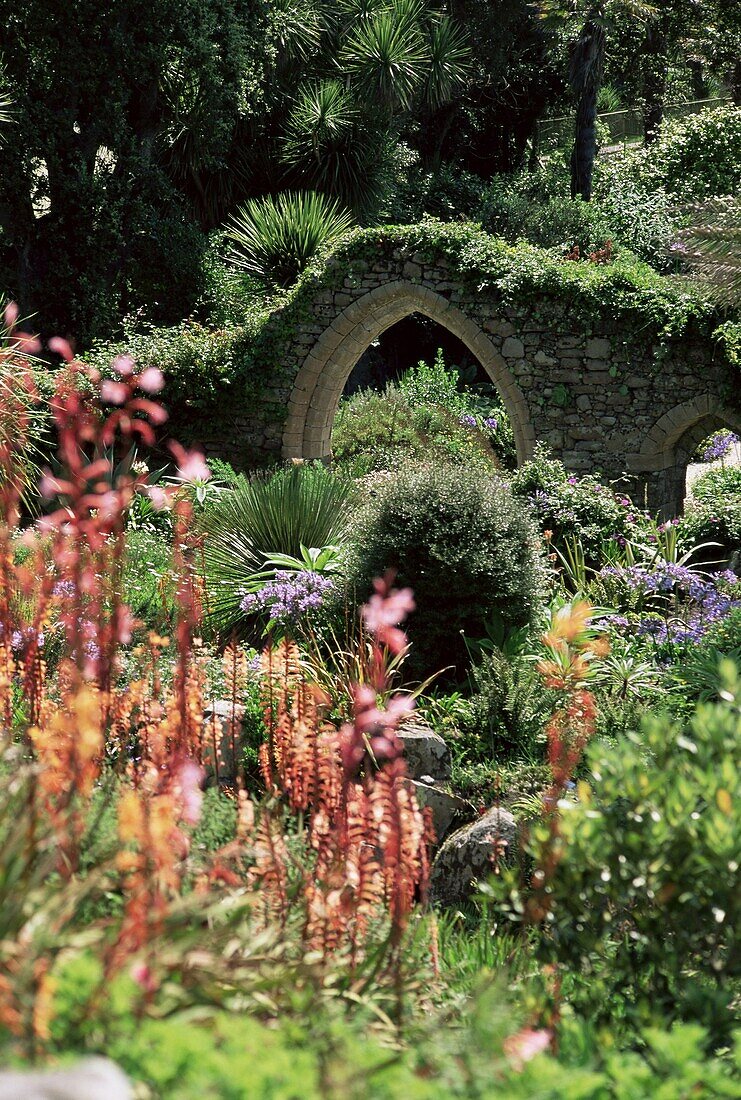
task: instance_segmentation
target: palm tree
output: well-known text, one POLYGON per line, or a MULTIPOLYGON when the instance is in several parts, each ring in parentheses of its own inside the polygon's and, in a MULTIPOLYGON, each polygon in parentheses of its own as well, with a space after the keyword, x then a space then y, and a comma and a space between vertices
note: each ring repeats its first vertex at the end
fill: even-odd
POLYGON ((569 79, 576 101, 575 133, 571 161, 571 195, 589 201, 591 197, 592 178, 596 147, 597 102, 603 77, 605 58, 610 34, 618 21, 627 17, 642 20, 654 10, 641 0, 540 0, 541 14, 550 24, 560 28, 570 42, 569 57, 569 79))
POLYGON ((569 79, 577 100, 574 143, 571 156, 571 198, 579 197, 589 202, 591 195, 593 166, 597 148, 596 137, 597 101, 603 74, 606 48, 605 3, 599 3, 591 6, 578 38, 571 48, 569 79))
MULTIPOLYGON (((0 127, 10 123, 12 120, 12 109, 13 103, 10 92, 1 57, 0 58, 0 127)), ((4 136, 0 129, 0 145, 4 140, 4 136)))

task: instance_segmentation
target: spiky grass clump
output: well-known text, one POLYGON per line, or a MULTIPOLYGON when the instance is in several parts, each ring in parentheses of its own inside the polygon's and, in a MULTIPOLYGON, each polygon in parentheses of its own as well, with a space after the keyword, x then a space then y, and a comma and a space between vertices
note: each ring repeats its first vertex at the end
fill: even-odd
POLYGON ((227 231, 232 243, 229 259, 234 266, 274 287, 287 287, 293 284, 320 247, 346 233, 353 225, 352 215, 336 201, 318 193, 310 192, 286 192, 249 201, 238 211, 227 231))
POLYGON ((301 547, 319 547, 342 544, 348 529, 352 484, 320 466, 298 466, 269 475, 260 475, 223 496, 207 513, 203 521, 205 533, 204 554, 210 624, 217 632, 226 634, 235 628, 238 632, 246 626, 246 614, 239 605, 255 574, 265 571, 268 559, 278 554, 301 558, 301 547))

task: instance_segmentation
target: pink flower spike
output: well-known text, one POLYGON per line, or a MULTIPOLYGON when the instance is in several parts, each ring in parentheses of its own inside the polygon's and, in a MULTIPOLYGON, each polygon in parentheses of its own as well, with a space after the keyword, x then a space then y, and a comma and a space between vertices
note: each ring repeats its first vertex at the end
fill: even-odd
POLYGON ((160 486, 156 485, 146 487, 145 492, 156 511, 162 511, 169 508, 169 499, 166 490, 160 486))
POLYGON ((185 452, 178 464, 177 476, 183 481, 189 482, 202 481, 206 481, 211 478, 211 474, 202 454, 196 451, 185 452))
POLYGON ((138 377, 138 385, 144 391, 151 394, 159 393, 164 388, 164 378, 162 373, 157 367, 149 367, 138 377))
POLYGON ((190 825, 196 825, 200 818, 203 795, 201 787, 204 776, 204 770, 192 760, 186 760, 181 767, 179 773, 179 779, 182 802, 181 814, 183 821, 190 825))
POLYGON ((41 479, 39 486, 39 494, 45 499, 52 499, 59 491, 59 481, 49 474, 45 474, 41 479))
POLYGON ((133 358, 128 355, 120 355, 114 359, 112 366, 115 371, 122 376, 125 377, 132 375, 135 368, 135 364, 133 358))
POLYGON ((110 380, 104 380, 101 386, 100 391, 102 400, 113 405, 120 405, 124 403, 128 395, 128 387, 123 383, 110 380))
POLYGON ((157 988, 157 982, 150 968, 144 963, 139 963, 132 966, 131 973, 132 978, 145 992, 150 993, 154 992, 157 988))
POLYGON ((14 302, 10 302, 6 307, 4 313, 4 323, 7 329, 11 332, 14 327, 19 315, 18 305, 14 302))
POLYGON ((551 1031, 544 1029, 539 1030, 528 1028, 524 1028, 507 1039, 504 1044, 504 1050, 512 1065, 518 1072, 522 1070, 525 1064, 539 1054, 548 1049, 551 1043, 552 1037, 551 1031))
POLYGON ((41 351, 41 343, 36 336, 23 332, 15 332, 13 338, 18 345, 18 349, 24 354, 35 355, 41 351))
POLYGON ((64 358, 69 363, 75 358, 70 344, 67 340, 61 337, 52 337, 48 342, 48 349, 64 358))

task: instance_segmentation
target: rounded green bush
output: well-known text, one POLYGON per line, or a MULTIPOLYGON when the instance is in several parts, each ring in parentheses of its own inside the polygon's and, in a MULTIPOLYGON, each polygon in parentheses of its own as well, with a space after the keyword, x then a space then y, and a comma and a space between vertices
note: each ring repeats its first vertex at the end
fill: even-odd
POLYGON ((678 532, 680 545, 684 551, 705 543, 714 543, 702 552, 702 560, 716 563, 741 554, 741 471, 739 467, 730 466, 710 469, 692 485, 692 497, 687 501, 685 514, 681 519, 678 532))
POLYGON ((648 169, 668 190, 695 201, 718 196, 737 194, 741 186, 741 108, 730 104, 667 123, 662 129, 659 140, 645 151, 644 155, 648 169))
POLYGON ((484 634, 486 621, 497 615, 508 626, 521 626, 531 621, 544 589, 546 572, 536 530, 524 506, 515 500, 506 481, 475 469, 442 465, 413 465, 380 479, 355 528, 352 573, 358 599, 366 598, 374 578, 394 569, 397 585, 413 588, 417 607, 407 623, 412 646, 408 667, 413 674, 422 677, 446 668, 462 675, 466 665, 465 634, 476 640, 484 634))

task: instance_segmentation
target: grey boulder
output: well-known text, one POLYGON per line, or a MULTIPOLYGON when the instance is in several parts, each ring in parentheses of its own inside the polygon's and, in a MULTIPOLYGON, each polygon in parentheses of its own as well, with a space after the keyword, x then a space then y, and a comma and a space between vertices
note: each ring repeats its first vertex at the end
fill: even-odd
POLYGON ((514 862, 516 857, 517 823, 511 813, 496 806, 475 821, 457 830, 448 837, 440 848, 432 866, 430 882, 430 900, 447 907, 452 907, 467 901, 475 891, 478 882, 492 875, 496 859, 506 863, 514 862))
POLYGON ((0 1100, 132 1100, 133 1091, 127 1078, 117 1065, 107 1058, 90 1058, 65 1068, 51 1071, 31 1072, 16 1071, 0 1072, 0 1100))

